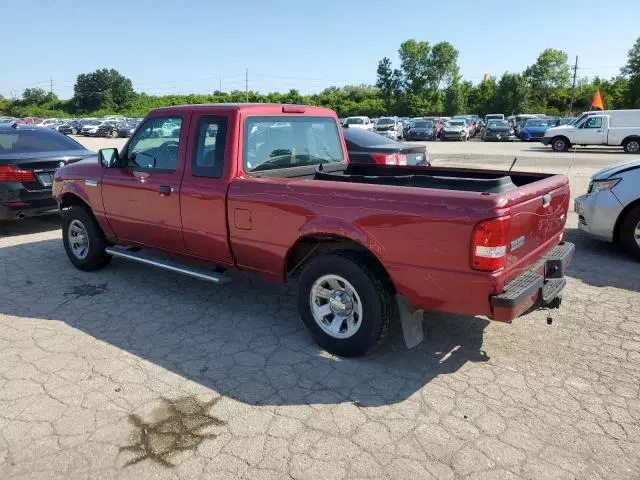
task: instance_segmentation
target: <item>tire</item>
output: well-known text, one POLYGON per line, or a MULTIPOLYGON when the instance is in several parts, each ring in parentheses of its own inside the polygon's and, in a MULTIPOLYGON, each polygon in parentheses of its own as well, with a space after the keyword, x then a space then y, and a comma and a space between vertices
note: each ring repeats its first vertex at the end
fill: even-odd
POLYGON ((627 212, 621 224, 619 240, 621 245, 628 254, 633 258, 640 261, 640 204, 627 212))
POLYGON ((111 137, 113 138, 117 138, 118 136, 118 134, 116 130, 113 130, 111 133, 111 137))
POLYGON ((62 228, 64 248, 71 263, 77 268, 81 270, 88 271, 98 270, 106 266, 111 261, 111 256, 105 253, 105 249, 107 242, 103 232, 92 213, 87 207, 81 206, 73 206, 68 210, 64 211, 62 228), (86 252, 80 249, 82 242, 74 242, 71 238, 80 238, 82 235, 81 229, 84 229, 86 240, 86 252), (77 234, 74 237, 72 230, 77 234))
POLYGON ((625 153, 636 154, 640 153, 640 139, 634 138, 627 140, 623 145, 625 153))
POLYGON ((568 151, 570 147, 570 143, 569 142, 566 138, 562 137, 554 137, 551 142, 552 150, 556 152, 564 152, 568 151))
POLYGON ((392 299, 391 289, 385 281, 366 264, 366 258, 351 252, 337 252, 316 257, 305 267, 300 277, 298 287, 298 309, 301 318, 317 343, 331 353, 347 357, 355 357, 364 355, 382 344, 388 332, 392 320, 398 311, 392 299), (339 308, 347 306, 352 313, 343 320, 337 315, 331 302, 336 300, 339 308), (317 321, 317 310, 324 306, 328 312, 319 314, 327 316, 317 321), (320 287, 329 297, 315 295, 320 287), (332 335, 328 330, 335 324, 339 326, 332 335), (335 286, 329 285, 331 281, 335 286))

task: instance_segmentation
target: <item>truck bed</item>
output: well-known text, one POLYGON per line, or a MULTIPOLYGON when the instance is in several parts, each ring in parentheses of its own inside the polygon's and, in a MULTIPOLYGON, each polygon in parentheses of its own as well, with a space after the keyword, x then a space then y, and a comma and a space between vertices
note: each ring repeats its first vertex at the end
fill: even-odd
POLYGON ((544 174, 480 170, 457 168, 373 165, 353 164, 334 166, 319 166, 316 170, 314 178, 318 180, 327 181, 356 183, 438 189, 484 193, 506 193, 539 180, 550 176, 544 174))

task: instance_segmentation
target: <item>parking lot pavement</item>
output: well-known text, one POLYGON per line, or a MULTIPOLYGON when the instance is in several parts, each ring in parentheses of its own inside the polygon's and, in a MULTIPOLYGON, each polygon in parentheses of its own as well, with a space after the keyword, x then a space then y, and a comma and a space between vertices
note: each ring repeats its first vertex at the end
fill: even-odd
MULTIPOLYGON (((116 259, 103 271, 85 274, 68 263, 54 219, 31 220, 3 227, 0 243, 0 479, 148 478, 345 479, 369 478, 426 479, 468 478, 477 479, 638 479, 640 470, 640 280, 638 265, 612 247, 579 235, 571 214, 566 237, 577 244, 562 308, 553 312, 551 326, 544 311, 533 312, 507 325, 476 318, 434 313, 425 314, 425 343, 407 351, 397 328, 389 344, 365 359, 340 359, 316 348, 298 320, 291 286, 278 286, 238 275, 230 285, 218 286, 116 259)), ((590 173, 572 181, 583 190, 590 173)))

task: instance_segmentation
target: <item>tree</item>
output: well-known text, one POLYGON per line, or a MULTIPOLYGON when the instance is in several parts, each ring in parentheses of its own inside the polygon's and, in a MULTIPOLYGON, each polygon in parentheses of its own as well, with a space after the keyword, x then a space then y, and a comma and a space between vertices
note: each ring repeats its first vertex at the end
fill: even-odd
POLYGON ((376 87, 380 90, 382 98, 386 105, 387 109, 391 110, 401 93, 402 89, 402 76, 400 70, 392 70, 392 65, 389 58, 385 57, 379 62, 377 70, 377 78, 376 87))
POLYGON ((89 111, 109 108, 113 108, 117 110, 125 108, 135 97, 132 82, 114 69, 105 69, 97 70, 91 73, 78 75, 74 90, 74 102, 78 109, 82 111, 89 111))
POLYGON ((495 96, 497 88, 496 78, 493 76, 487 76, 482 80, 478 86, 474 88, 470 94, 468 102, 471 111, 483 116, 487 114, 495 111, 495 96))
POLYGON ((502 112, 507 115, 527 112, 529 109, 529 90, 525 80, 520 74, 505 72, 500 79, 495 90, 495 98, 492 103, 496 111, 502 112))
POLYGON ((426 93, 430 63, 430 56, 431 48, 428 42, 417 41, 413 39, 409 39, 401 44, 398 52, 401 64, 401 69, 405 91, 410 94, 418 95, 426 93))
POLYGON ((553 92, 557 93, 558 90, 568 88, 571 75, 567 54, 563 51, 549 48, 544 50, 538 57, 536 63, 526 69, 524 75, 530 85, 535 104, 535 108, 545 109, 553 92))
POLYGON ((22 95, 22 102, 26 105, 34 104, 39 105, 46 103, 49 98, 49 93, 41 88, 26 88, 22 95))
POLYGON ((628 88, 625 96, 628 107, 635 108, 640 108, 640 36, 636 41, 631 49, 629 50, 627 64, 621 69, 621 73, 628 79, 628 88))
POLYGON ((455 72, 450 84, 447 88, 445 94, 444 109, 446 115, 451 116, 457 115, 462 113, 466 113, 467 103, 467 99, 464 94, 461 79, 459 73, 455 72))
POLYGON ((432 90, 443 88, 444 85, 451 83, 454 76, 459 74, 457 62, 459 53, 449 42, 442 42, 433 46, 428 62, 427 75, 428 82, 432 90))

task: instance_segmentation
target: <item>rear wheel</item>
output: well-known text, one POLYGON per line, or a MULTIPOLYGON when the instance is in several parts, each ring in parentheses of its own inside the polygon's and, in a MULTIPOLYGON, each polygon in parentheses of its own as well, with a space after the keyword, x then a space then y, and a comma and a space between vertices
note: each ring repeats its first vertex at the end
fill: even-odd
POLYGON ((556 152, 564 152, 568 150, 570 146, 569 142, 566 138, 562 137, 557 137, 552 140, 551 144, 552 146, 552 150, 556 152))
POLYGON ((318 256, 307 265, 300 276, 298 290, 298 307, 301 318, 317 343, 331 353, 348 357, 362 356, 383 343, 393 317, 396 311, 389 288, 381 277, 366 265, 366 259, 352 252, 342 252, 318 256))
POLYGON ((104 234, 101 229, 95 218, 88 208, 83 206, 74 206, 64 212, 63 217, 63 243, 69 259, 74 266, 82 270, 89 271, 101 269, 110 262, 111 256, 105 253, 105 248, 107 244, 104 234))
POLYGON ((640 139, 636 139, 634 138, 626 141, 623 145, 625 152, 628 153, 634 154, 640 152, 640 139))
POLYGON ((630 256, 640 261, 640 206, 636 206, 636 207, 627 212, 622 222, 620 229, 620 243, 630 256))

